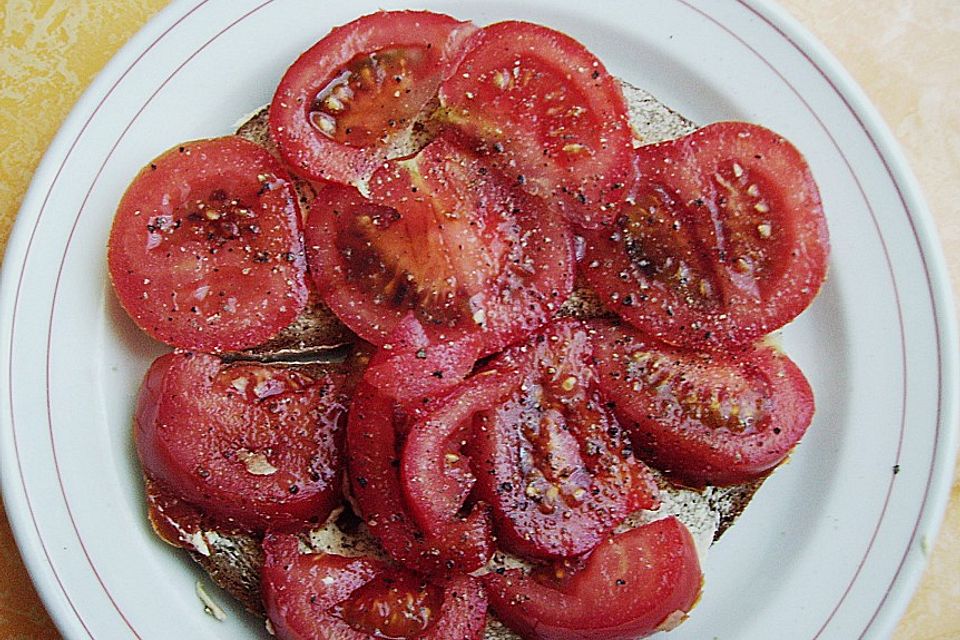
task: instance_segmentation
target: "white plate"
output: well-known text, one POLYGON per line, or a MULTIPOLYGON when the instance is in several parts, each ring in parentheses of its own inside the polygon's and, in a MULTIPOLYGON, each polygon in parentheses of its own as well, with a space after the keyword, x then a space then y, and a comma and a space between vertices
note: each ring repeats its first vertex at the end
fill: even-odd
MULTIPOLYGON (((559 28, 586 43, 617 75, 647 89, 694 120, 747 119, 772 127, 793 140, 807 156, 821 187, 833 243, 829 281, 814 306, 784 332, 783 343, 812 381, 819 405, 814 425, 789 465, 779 470, 708 558, 706 593, 689 621, 671 639, 849 639, 887 637, 908 601, 946 503, 954 456, 958 349, 947 278, 928 212, 893 140, 859 90, 826 52, 782 12, 757 2, 706 0, 468 2, 464 0, 427 0, 425 6, 484 23, 506 18, 528 19, 559 28)), ((233 608, 224 624, 205 616, 193 590, 198 573, 182 554, 158 542, 149 529, 129 429, 133 399, 143 371, 162 348, 141 335, 119 310, 106 282, 105 241, 114 208, 127 182, 150 158, 181 140, 225 134, 239 117, 268 101, 275 83, 293 58, 330 28, 376 8, 403 8, 398 1, 211 0, 176 3, 149 23, 103 71, 70 115, 37 172, 7 250, 2 282, 2 446, 4 501, 23 554, 48 608, 66 638, 228 638, 265 636, 260 623, 233 608)))

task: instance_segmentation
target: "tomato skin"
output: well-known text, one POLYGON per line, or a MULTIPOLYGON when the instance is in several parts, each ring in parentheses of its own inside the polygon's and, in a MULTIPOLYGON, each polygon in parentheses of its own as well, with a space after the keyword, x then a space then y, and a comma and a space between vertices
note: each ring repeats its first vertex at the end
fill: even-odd
POLYGON ((805 160, 796 148, 776 133, 749 123, 719 122, 678 139, 639 148, 636 153, 642 178, 634 196, 635 204, 624 206, 613 223, 585 234, 587 245, 583 274, 609 308, 645 332, 673 345, 722 351, 747 348, 759 337, 789 323, 813 301, 826 275, 829 239, 818 190, 805 160))
POLYGON ((785 355, 766 345, 726 356, 678 349, 652 340, 631 328, 597 321, 593 325, 602 393, 616 403, 615 412, 630 430, 638 455, 659 469, 694 486, 738 484, 756 479, 780 463, 806 432, 814 413, 814 392, 798 367, 785 355))
POLYGON ((420 528, 411 516, 403 495, 400 474, 400 459, 403 441, 409 418, 398 404, 363 380, 358 386, 351 406, 347 431, 347 446, 351 492, 361 515, 370 531, 380 542, 391 557, 406 568, 434 575, 448 575, 452 572, 470 572, 484 565, 494 552, 489 515, 485 509, 475 508, 465 519, 448 523, 433 534, 420 528))
POLYGON ((309 267, 320 295, 342 321, 364 339, 380 347, 403 318, 412 311, 423 327, 430 342, 447 345, 467 339, 478 341, 479 357, 495 352, 539 328, 572 292, 574 268, 573 237, 567 224, 548 214, 541 201, 508 185, 478 157, 441 137, 412 158, 387 164, 372 176, 369 200, 354 189, 333 185, 321 189, 305 224, 309 267))
POLYGON ((561 581, 547 575, 525 575, 518 569, 481 576, 490 600, 490 607, 503 622, 529 640, 631 640, 648 635, 673 622, 670 617, 680 611, 684 615, 692 609, 699 596, 702 580, 696 549, 689 531, 676 517, 671 516, 615 536, 599 545, 572 574, 561 581))
POLYGON ((625 199, 637 178, 633 161, 633 138, 625 100, 618 84, 597 58, 571 37, 543 26, 510 20, 480 29, 466 44, 467 52, 458 68, 440 87, 441 113, 450 124, 469 138, 479 141, 497 167, 531 193, 544 198, 574 223, 591 228, 612 218, 616 204, 625 199))
POLYGON ((522 556, 534 558, 572 557, 591 550, 633 511, 658 507, 658 489, 646 465, 632 457, 630 440, 611 411, 605 405, 599 391, 591 340, 583 323, 567 318, 550 324, 525 344, 512 348, 491 362, 489 371, 513 372, 514 386, 497 405, 480 413, 474 420, 470 459, 477 479, 476 496, 492 505, 498 545, 522 556))
MULTIPOLYGON (((347 116, 353 109, 360 108, 355 128, 388 113, 392 121, 404 124, 406 129, 436 92, 438 85, 459 58, 463 41, 476 29, 471 23, 458 21, 448 16, 424 11, 379 11, 336 28, 300 56, 285 73, 278 86, 270 107, 271 134, 288 166, 298 175, 313 180, 326 180, 355 185, 367 178, 376 166, 388 157, 387 144, 377 141, 370 145, 369 135, 355 144, 329 137, 311 123, 311 111, 319 94, 345 72, 352 62, 361 61, 369 54, 384 51, 398 51, 411 62, 402 59, 402 71, 372 67, 374 76, 393 70, 402 81, 393 86, 389 79, 379 79, 375 98, 386 99, 388 104, 357 104, 345 98, 347 116)), ((360 88, 356 87, 348 92, 351 97, 360 88)), ((343 103, 337 101, 337 109, 343 111, 343 103)))
POLYGON ((288 530, 324 520, 340 499, 343 437, 347 397, 340 374, 308 375, 302 371, 257 364, 224 364, 215 356, 175 352, 158 358, 145 375, 134 418, 134 435, 138 454, 147 476, 168 492, 200 508, 205 516, 227 528, 288 530))
POLYGON ((269 533, 264 538, 265 563, 261 575, 262 590, 268 615, 280 640, 365 640, 369 638, 415 638, 419 640, 478 640, 482 638, 487 606, 486 596, 478 580, 463 574, 442 582, 431 582, 368 557, 350 558, 327 554, 300 554, 296 536, 269 533), (390 585, 401 593, 390 593, 390 585), (388 605, 400 605, 398 612, 388 605), (412 598, 406 599, 403 592, 411 594, 412 598))
POLYGON ((179 348, 209 352, 240 350, 261 344, 291 323, 306 306, 308 294, 299 205, 291 181, 276 159, 258 145, 234 136, 185 143, 162 154, 138 174, 126 191, 118 207, 111 230, 108 251, 108 265, 113 286, 123 307, 139 327, 156 339, 179 348))

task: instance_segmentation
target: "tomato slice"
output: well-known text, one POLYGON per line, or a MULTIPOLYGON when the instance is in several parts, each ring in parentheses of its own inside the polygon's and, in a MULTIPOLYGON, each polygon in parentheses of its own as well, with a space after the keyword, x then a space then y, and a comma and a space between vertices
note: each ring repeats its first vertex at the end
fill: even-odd
POLYGON ((481 640, 486 618, 487 599, 479 581, 463 574, 442 582, 434 582, 367 557, 351 558, 328 554, 300 554, 297 536, 269 533, 264 539, 265 562, 261 577, 262 591, 267 612, 278 638, 282 640, 365 640, 371 638, 433 640, 481 640))
POLYGON ((432 342, 425 329, 413 312, 408 312, 389 335, 385 344, 373 356, 363 375, 368 382, 380 392, 405 405, 419 402, 422 398, 440 393, 462 381, 473 368, 481 348, 476 336, 468 336, 460 340, 437 343, 432 342))
POLYGON ((134 420, 136 448, 147 476, 171 493, 201 508, 205 515, 224 525, 250 529, 291 529, 324 520, 339 501, 342 466, 342 445, 347 399, 343 376, 336 372, 311 372, 306 369, 247 363, 225 364, 211 355, 176 352, 162 356, 150 366, 142 386, 134 420))
POLYGON ((436 534, 459 520, 459 515, 477 479, 471 471, 467 450, 475 416, 496 406, 520 385, 522 379, 516 370, 488 369, 479 373, 444 396, 432 399, 424 417, 414 422, 407 435, 401 456, 401 478, 410 513, 423 530, 436 534))
POLYGON ((637 180, 633 161, 633 140, 626 103, 619 86, 600 61, 573 38, 543 26, 509 20, 480 29, 466 44, 468 52, 456 70, 440 87, 441 116, 469 137, 479 140, 498 168, 533 194, 546 198, 573 222, 590 228, 611 218, 618 204, 637 180))
POLYGON ((489 515, 485 509, 475 507, 464 519, 450 520, 431 531, 422 530, 410 515, 403 494, 400 476, 400 456, 409 418, 400 405, 363 380, 358 386, 350 412, 347 433, 347 446, 352 496, 360 513, 370 531, 397 562, 411 569, 436 575, 473 571, 484 565, 494 552, 489 515))
POLYGON ((696 604, 702 585, 702 576, 693 539, 684 524, 671 516, 618 535, 601 544, 574 571, 541 572, 527 575, 517 569, 483 575, 482 579, 490 600, 490 607, 503 622, 529 640, 631 640, 677 625, 696 604))
POLYGON ((805 433, 815 412, 812 389, 800 370, 787 356, 765 345, 744 352, 722 355, 681 350, 653 341, 631 328, 600 322, 592 324, 602 392, 615 404, 617 416, 630 428, 638 455, 665 472, 696 486, 736 484, 756 479, 781 462, 805 433))
POLYGON ((364 181, 379 163, 391 156, 391 145, 399 137, 409 132, 423 109, 436 95, 439 84, 459 58, 463 42, 476 28, 470 23, 457 21, 449 16, 422 11, 381 11, 360 18, 335 29, 300 56, 282 77, 271 104, 269 118, 271 133, 285 162, 297 174, 313 180, 330 180, 347 184, 358 184, 364 181))
POLYGON ((121 304, 138 326, 156 339, 183 349, 211 352, 238 350, 261 344, 291 323, 306 306, 308 295, 299 210, 295 191, 280 164, 266 150, 237 136, 185 143, 162 154, 138 174, 124 195, 117 210, 109 240, 108 260, 111 279, 121 304))
POLYGON ((308 259, 314 280, 325 301, 345 324, 371 343, 382 346, 402 318, 412 311, 433 343, 446 343, 473 336, 482 338, 479 355, 491 354, 544 324, 572 290, 574 264, 572 234, 565 224, 548 215, 540 201, 508 186, 479 159, 441 137, 412 158, 391 163, 375 172, 370 184, 371 199, 364 199, 356 190, 332 185, 321 191, 311 210, 306 229, 308 259))
POLYGON ((633 204, 625 207, 611 227, 588 232, 584 275, 612 310, 646 332, 674 345, 717 350, 743 349, 760 336, 785 325, 806 308, 815 297, 825 277, 829 247, 826 224, 817 188, 805 160, 789 142, 765 128, 745 123, 725 122, 710 125, 680 139, 640 148, 637 152, 642 179, 633 204))
POLYGON ((502 547, 527 557, 567 557, 583 553, 598 545, 632 510, 657 508, 658 503, 656 486, 646 466, 632 457, 630 441, 600 395, 593 360, 593 348, 586 328, 579 321, 567 319, 551 324, 527 344, 509 350, 490 364, 493 369, 517 370, 519 383, 499 405, 479 414, 474 425, 471 461, 477 481, 477 497, 492 504, 498 541, 502 547))

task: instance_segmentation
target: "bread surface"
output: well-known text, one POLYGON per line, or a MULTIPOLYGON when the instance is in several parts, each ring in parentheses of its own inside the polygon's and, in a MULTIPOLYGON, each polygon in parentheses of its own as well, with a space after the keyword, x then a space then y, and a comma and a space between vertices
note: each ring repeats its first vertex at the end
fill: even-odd
MULTIPOLYGON (((709 546, 729 528, 750 502, 764 480, 728 487, 708 487, 699 491, 676 486, 658 475, 663 504, 657 512, 643 512, 633 515, 621 528, 629 528, 669 514, 676 515, 692 531, 702 558, 709 546)), ((189 553, 217 584, 241 602, 250 611, 263 615, 258 578, 264 557, 258 540, 254 535, 207 530, 200 533, 199 543, 189 553)), ((332 348, 355 341, 355 337, 316 296, 312 296, 308 309, 288 328, 270 342, 232 357, 293 362, 310 359, 332 348)), ((633 127, 639 142, 646 144, 671 139, 693 131, 696 125, 657 100, 650 93, 622 82, 633 127)), ((362 523, 344 527, 335 513, 327 523, 302 537, 302 545, 307 549, 347 555, 382 554, 375 541, 366 533, 362 523)), ((609 314, 591 290, 579 283, 573 294, 560 310, 560 315, 587 319, 609 314)), ((262 108, 240 125, 237 133, 276 154, 276 147, 269 134, 267 108, 262 108)), ((484 640, 519 640, 517 635, 489 615, 484 640)), ((308 183, 298 182, 297 186, 303 208, 308 207, 315 193, 308 183)), ((491 564, 509 564, 523 561, 498 553, 491 564)), ((422 141, 408 140, 404 144, 415 146, 422 141)))

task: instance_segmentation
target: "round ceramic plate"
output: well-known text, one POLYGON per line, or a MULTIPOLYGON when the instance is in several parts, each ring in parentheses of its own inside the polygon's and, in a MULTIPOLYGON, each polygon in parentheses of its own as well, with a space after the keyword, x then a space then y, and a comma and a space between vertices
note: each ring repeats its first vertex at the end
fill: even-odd
MULTIPOLYGON (((928 213, 891 137, 859 90, 826 52, 781 12, 759 3, 736 0, 521 0, 497 2, 426 0, 425 6, 483 24, 510 17, 540 22, 571 34, 595 52, 615 74, 649 91, 696 122, 739 118, 764 124, 791 138, 808 158, 822 191, 833 247, 828 283, 812 307, 783 332, 782 343, 811 379, 819 403, 814 425, 792 459, 767 482, 736 526, 713 548, 706 565, 706 590, 690 621, 670 636, 676 640, 781 638, 801 640, 886 638, 908 601, 945 505, 954 457, 958 350, 946 275, 928 213)), ((277 80, 294 57, 333 27, 377 8, 405 8, 395 0, 326 3, 314 0, 209 0, 176 3, 159 15, 116 56, 77 105, 38 169, 7 251, 2 284, 2 468, 5 505, 33 579, 66 638, 265 638, 263 626, 211 587, 215 598, 229 610, 224 623, 205 615, 193 589, 199 574, 185 555, 157 541, 146 522, 142 488, 129 433, 133 402, 142 374, 162 348, 142 335, 121 312, 110 290, 105 265, 105 243, 115 205, 137 169, 179 141, 228 133, 239 118, 268 101, 277 80)))

